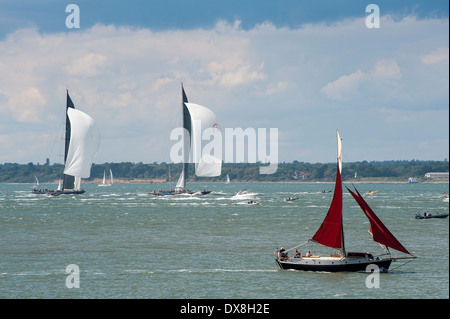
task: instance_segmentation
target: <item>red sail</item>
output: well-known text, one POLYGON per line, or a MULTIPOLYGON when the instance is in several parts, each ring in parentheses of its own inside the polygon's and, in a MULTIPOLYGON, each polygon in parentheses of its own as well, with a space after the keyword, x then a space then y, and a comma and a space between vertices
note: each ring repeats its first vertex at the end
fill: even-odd
POLYGON ((344 249, 342 223, 342 184, 339 166, 338 163, 337 171, 335 187, 334 192, 333 199, 327 214, 321 226, 315 234, 311 240, 320 244, 337 249, 344 249))
POLYGON ((397 250, 411 255, 393 235, 375 214, 373 211, 355 188, 356 194, 351 191, 347 188, 347 189, 355 199, 358 203, 366 215, 370 222, 370 231, 373 237, 373 240, 380 243, 397 250))

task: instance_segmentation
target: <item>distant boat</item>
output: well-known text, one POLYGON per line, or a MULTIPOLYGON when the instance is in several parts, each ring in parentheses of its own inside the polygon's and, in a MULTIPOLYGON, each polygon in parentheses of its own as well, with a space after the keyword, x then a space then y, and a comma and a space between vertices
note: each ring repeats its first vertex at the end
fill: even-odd
POLYGON ((63 184, 61 190, 50 190, 46 189, 42 190, 36 189, 32 190, 34 194, 47 194, 55 196, 63 194, 81 194, 85 192, 81 187, 81 178, 86 178, 90 177, 90 173, 92 162, 99 148, 100 140, 99 132, 94 121, 90 116, 83 112, 75 109, 74 105, 67 91, 66 114, 65 145, 63 180, 63 184))
POLYGON ((249 190, 245 189, 238 192, 233 196, 232 195, 231 199, 251 199, 249 200, 255 199, 258 194, 259 196, 259 193, 250 192, 249 190))
POLYGON ((102 184, 98 184, 98 186, 111 186, 113 183, 113 174, 111 168, 110 170, 110 183, 106 183, 106 170, 104 170, 104 173, 103 180, 102 184))
POLYGON ((230 178, 228 174, 227 175, 226 180, 226 184, 229 184, 230 182, 230 178))
POLYGON ((300 199, 298 197, 292 198, 294 197, 287 197, 289 198, 285 198, 284 201, 289 202, 296 201, 294 200, 300 199))
POLYGON ((418 179, 413 177, 411 177, 408 179, 408 183, 418 183, 418 179))
MULTIPOLYGON (((208 190, 198 191, 191 191, 186 188, 186 180, 188 177, 189 157, 191 149, 193 154, 201 153, 201 145, 197 144, 199 140, 195 135, 203 132, 204 129, 217 126, 215 114, 207 108, 199 104, 189 103, 182 85, 182 102, 183 126, 185 135, 183 148, 184 152, 182 171, 176 185, 175 189, 150 193, 157 196, 185 194, 195 194, 204 195, 212 192, 208 190)), ((221 175, 222 164, 222 160, 209 155, 210 156, 202 156, 195 164, 195 175, 201 177, 213 177, 221 175)))
POLYGON ((338 250, 339 254, 332 254, 325 256, 315 256, 309 253, 292 257, 288 256, 288 252, 283 248, 275 252, 276 258, 276 262, 281 269, 286 269, 312 271, 341 272, 346 271, 366 271, 368 265, 375 265, 381 270, 388 270, 392 262, 398 259, 415 258, 415 256, 399 258, 392 258, 389 251, 388 247, 395 249, 407 254, 411 255, 402 245, 390 232, 378 218, 356 189, 355 193, 346 188, 358 203, 370 222, 370 227, 369 231, 375 241, 381 245, 385 245, 385 250, 388 256, 384 255, 375 256, 366 252, 347 252, 345 248, 344 239, 343 216, 343 198, 341 174, 342 166, 341 140, 338 132, 336 132, 338 149, 338 156, 334 194, 329 210, 322 224, 310 241, 338 250))
POLYGON ((379 190, 374 190, 376 191, 370 191, 365 193, 365 195, 371 195, 375 194, 379 192, 379 190))
POLYGON ((35 178, 36 182, 34 186, 33 184, 33 187, 36 188, 40 185, 39 182, 39 181, 36 175, 35 178))
POLYGON ((448 213, 446 214, 438 214, 432 215, 427 212, 426 211, 423 215, 417 214, 416 214, 415 218, 418 219, 425 219, 442 218, 446 218, 450 215, 448 213))

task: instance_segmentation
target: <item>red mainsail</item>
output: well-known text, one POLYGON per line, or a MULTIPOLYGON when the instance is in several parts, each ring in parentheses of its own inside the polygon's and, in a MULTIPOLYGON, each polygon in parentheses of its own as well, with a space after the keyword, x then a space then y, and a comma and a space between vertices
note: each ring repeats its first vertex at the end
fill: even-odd
POLYGON ((359 205, 366 215, 370 222, 370 230, 369 230, 373 237, 373 240, 379 243, 397 250, 411 255, 393 235, 375 214, 373 211, 355 188, 356 194, 347 188, 347 189, 358 203, 359 205))
POLYGON ((342 188, 342 184, 339 163, 338 163, 335 187, 334 192, 333 199, 327 214, 322 224, 315 234, 311 240, 318 243, 322 244, 322 245, 336 249, 344 249, 343 233, 342 220, 342 209, 343 203, 342 188))

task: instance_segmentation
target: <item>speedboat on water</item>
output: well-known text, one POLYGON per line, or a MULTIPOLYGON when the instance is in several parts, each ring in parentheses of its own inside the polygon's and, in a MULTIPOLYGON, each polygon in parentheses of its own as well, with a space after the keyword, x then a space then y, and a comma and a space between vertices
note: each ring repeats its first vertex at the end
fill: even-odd
POLYGON ((244 199, 254 199, 260 194, 258 193, 250 192, 249 190, 245 189, 238 192, 233 196, 232 195, 231 199, 239 199, 237 200, 244 199))

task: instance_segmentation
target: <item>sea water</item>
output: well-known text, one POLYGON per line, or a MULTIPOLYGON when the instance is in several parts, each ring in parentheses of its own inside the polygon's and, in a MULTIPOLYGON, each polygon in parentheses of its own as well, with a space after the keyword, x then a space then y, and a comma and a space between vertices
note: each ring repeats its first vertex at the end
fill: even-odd
MULTIPOLYGON (((211 194, 203 196, 182 195, 157 197, 148 193, 154 190, 169 189, 169 184, 123 184, 100 188, 95 184, 83 184, 86 194, 51 197, 31 194, 31 186, 26 184, 0 185, 0 298, 86 298, 231 299, 372 299, 449 298, 449 219, 417 220, 414 216, 428 211, 432 214, 449 212, 449 204, 442 201, 441 194, 449 192, 449 184, 409 184, 403 183, 355 184, 359 191, 378 216, 396 237, 417 259, 393 263, 389 272, 379 274, 378 287, 369 287, 367 273, 339 273, 287 271, 278 269, 273 251, 282 246, 287 249, 303 243, 298 249, 326 255, 331 251, 320 245, 307 242, 320 226, 326 214, 333 195, 334 185, 325 183, 189 183, 191 190, 212 190, 211 194), (247 199, 232 199, 235 194, 244 188, 259 193, 256 205, 248 205, 247 199), (284 202, 285 197, 299 197, 294 202, 284 202), (364 196, 369 190, 379 190, 376 194, 364 196), (79 270, 79 274, 72 272, 74 266, 79 270)), ((344 191, 344 225, 346 249, 350 251, 368 251, 372 253, 382 253, 380 246, 373 241, 368 231, 370 224, 353 198, 344 191)), ((406 255, 393 251, 393 256, 402 257, 406 255)), ((43 185, 45 189, 57 185, 43 185)))

